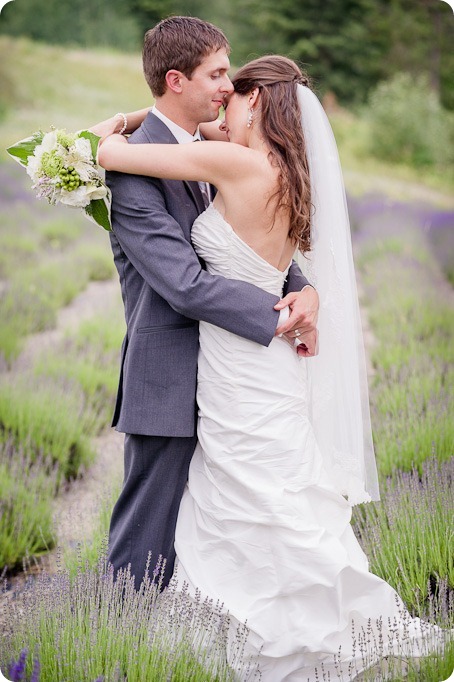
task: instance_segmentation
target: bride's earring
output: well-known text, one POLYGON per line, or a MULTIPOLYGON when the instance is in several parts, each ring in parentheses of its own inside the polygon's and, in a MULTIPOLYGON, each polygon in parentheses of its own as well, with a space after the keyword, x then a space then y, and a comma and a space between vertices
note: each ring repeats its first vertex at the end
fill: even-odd
POLYGON ((250 128, 252 126, 253 116, 253 110, 251 107, 249 110, 248 108, 247 126, 247 128, 250 128))

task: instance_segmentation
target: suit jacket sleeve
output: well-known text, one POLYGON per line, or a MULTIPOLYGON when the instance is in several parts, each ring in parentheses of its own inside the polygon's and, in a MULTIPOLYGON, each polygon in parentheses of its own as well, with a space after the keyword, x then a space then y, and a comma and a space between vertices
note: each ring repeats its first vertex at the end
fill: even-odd
POLYGON ((303 287, 310 284, 310 283, 303 274, 297 263, 294 260, 289 270, 286 282, 284 289, 284 295, 285 295, 291 292, 296 292, 301 291, 303 287))
POLYGON ((273 338, 280 314, 272 308, 280 298, 248 283, 211 275, 204 270, 193 248, 179 223, 168 212, 162 185, 160 180, 148 177, 109 172, 106 179, 112 191, 112 218, 114 232, 126 256, 147 283, 178 312, 190 318, 208 322, 263 345, 268 345, 273 338))

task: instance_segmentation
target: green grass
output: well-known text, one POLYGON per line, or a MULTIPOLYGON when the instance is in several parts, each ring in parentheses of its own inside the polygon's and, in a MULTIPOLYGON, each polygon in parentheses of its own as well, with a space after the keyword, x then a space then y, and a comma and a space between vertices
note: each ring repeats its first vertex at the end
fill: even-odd
MULTIPOLYGON (((41 495, 43 508, 47 508, 56 489, 56 482, 76 476, 92 462, 94 454, 89 437, 98 433, 110 423, 118 381, 119 350, 124 331, 124 322, 120 305, 82 323, 78 330, 48 351, 41 354, 28 374, 14 381, 4 378, 0 385, 0 442, 3 448, 11 441, 17 449, 25 448, 31 461, 35 461, 33 474, 37 482, 36 493, 30 490, 30 499, 39 510, 35 497, 41 495), (58 465, 58 475, 52 469, 54 464, 58 465)), ((30 534, 28 525, 21 521, 25 508, 22 502, 23 487, 19 487, 18 492, 8 498, 8 526, 14 526, 15 562, 26 556, 41 552, 43 548, 30 534), (15 515, 18 522, 14 525, 15 515)), ((108 510, 103 508, 104 527, 97 532, 94 543, 84 549, 93 561, 98 558, 106 528, 108 510)), ((52 543, 46 530, 45 545, 51 547, 52 543)), ((10 477, 5 480, 5 486, 11 487, 10 477)), ((44 510, 37 518, 42 517, 46 526, 44 510)), ((4 565, 0 556, 0 568, 4 565)))
POLYGON ((58 464, 58 474, 69 479, 75 476, 92 461, 94 455, 87 434, 84 398, 77 391, 75 385, 69 387, 60 382, 60 385, 42 382, 38 383, 24 380, 13 383, 4 379, 0 384, 0 438, 2 442, 12 441, 17 447, 26 446, 33 458, 42 457, 58 464))
MULTIPOLYGON (((49 212, 39 210, 34 213, 25 201, 19 214, 16 203, 6 203, 0 230, 0 276, 5 277, 5 284, 0 291, 0 316, 2 320, 0 331, 0 351, 8 363, 12 362, 21 351, 27 335, 53 328, 56 323, 58 310, 67 305, 92 281, 100 281, 112 278, 115 270, 107 236, 81 216, 69 211, 66 218, 61 217, 63 212, 56 210, 56 217, 49 220, 49 212)), ((19 187, 25 186, 25 178, 19 175, 19 187)), ((33 201, 32 195, 25 195, 29 201, 33 201)))
POLYGON ((441 461, 451 457, 454 450, 454 425, 449 414, 449 406, 453 397, 454 375, 454 348, 452 342, 454 331, 454 311, 448 296, 439 292, 447 291, 438 268, 425 244, 407 232, 391 239, 377 237, 369 246, 364 246, 358 260, 362 270, 370 323, 378 343, 372 351, 372 359, 376 372, 372 388, 374 438, 380 471, 384 476, 391 475, 396 468, 410 471, 415 464, 421 472, 425 459, 433 452, 441 461))
POLYGON ((77 267, 86 269, 87 277, 88 281, 105 281, 111 279, 116 272, 112 254, 107 238, 104 244, 90 243, 88 240, 80 243, 73 253, 72 257, 77 263, 77 267))
POLYGON ((38 223, 38 231, 46 245, 50 246, 53 249, 61 250, 66 248, 80 236, 82 231, 80 223, 69 220, 63 220, 60 216, 59 218, 38 223))
POLYGON ((390 163, 372 157, 369 151, 369 140, 372 133, 364 111, 355 113, 340 109, 329 116, 337 142, 347 189, 351 194, 360 195, 370 192, 381 192, 392 198, 409 201, 427 200, 441 206, 454 207, 452 192, 454 181, 454 175, 433 169, 414 168, 405 164, 390 163))
POLYGON ((0 329, 0 351, 7 362, 11 362, 21 351, 26 335, 54 327, 56 320, 56 310, 49 300, 43 297, 34 288, 27 288, 13 283, 8 286, 5 293, 0 299, 0 315, 2 322, 0 329))
MULTIPOLYGON (((80 567, 73 581, 65 571, 52 578, 44 576, 38 579, 37 589, 25 597, 22 615, 14 614, 6 635, 0 642, 0 665, 16 657, 23 648, 33 651, 39 659, 41 667, 40 682, 53 682, 64 679, 68 682, 91 682, 101 675, 107 681, 126 679, 130 682, 161 682, 168 679, 178 682, 225 682, 237 679, 227 665, 225 656, 228 621, 210 602, 190 599, 187 595, 168 590, 159 599, 155 579, 144 583, 140 592, 135 591, 133 579, 126 572, 115 582, 101 560, 96 570, 90 570, 80 567)), ((246 633, 244 629, 239 631, 237 643, 240 649, 246 633)), ((241 661, 237 653, 235 662, 241 671, 241 661)))
POLYGON ((21 446, 17 447, 10 441, 0 441, 0 567, 15 568, 25 557, 37 556, 53 546, 53 537, 52 502, 56 487, 57 471, 50 464, 21 446))
POLYGON ((110 423, 118 384, 119 351, 126 326, 119 306, 105 311, 99 315, 83 322, 78 329, 65 339, 61 346, 53 349, 51 353, 44 353, 36 362, 34 372, 39 377, 47 377, 57 382, 67 380, 84 394, 85 427, 90 434, 97 434, 110 423))
MULTIPOLYGON (((440 591, 447 580, 452 585, 447 553, 451 537, 444 478, 435 490, 429 479, 422 485, 412 473, 413 494, 396 467, 410 471, 415 463, 422 477, 425 460, 434 452, 441 473, 453 448, 453 427, 446 410, 452 395, 452 306, 441 299, 435 283, 440 275, 424 242, 416 243, 399 229, 390 237, 379 233, 362 251, 360 259, 371 323, 378 342, 373 355, 376 377, 372 389, 374 433, 381 474, 394 477, 383 486, 384 504, 364 506, 364 517, 357 520, 374 569, 398 587, 412 609, 428 609, 427 580, 440 591)), ((1 470, 4 496, 9 505, 4 534, 10 565, 25 556, 39 553, 52 542, 47 524, 49 499, 56 484, 48 463, 37 461, 46 452, 68 477, 92 457, 88 439, 110 418, 117 378, 119 349, 125 328, 120 310, 87 321, 49 356, 41 357, 30 373, 30 382, 0 385, 0 419, 4 449, 11 439, 29 454, 26 465, 20 449, 1 470), (14 543, 19 548, 12 560, 14 543)), ((102 553, 111 502, 102 503, 92 540, 66 559, 70 574, 43 581, 41 592, 31 591, 28 609, 9 625, 17 631, 0 656, 2 665, 25 646, 38 649, 45 673, 41 680, 92 681, 103 672, 110 681, 127 674, 128 681, 165 679, 172 663, 174 680, 213 680, 201 669, 185 636, 175 638, 184 645, 171 649, 177 625, 162 614, 160 635, 149 647, 150 593, 140 605, 132 597, 127 612, 123 612, 108 580, 95 565, 102 553)), ((2 165, 1 197, 7 208, 0 224, 0 279, 6 280, 0 299, 0 348, 9 360, 16 356, 26 334, 54 326, 58 308, 70 301, 89 281, 110 277, 114 271, 107 236, 70 209, 60 211, 35 200, 24 171, 10 162, 2 165), (6 179, 19 177, 22 194, 6 179)), ((34 44, 29 41, 0 37, 0 55, 11 80, 5 118, 0 126, 1 149, 41 127, 46 129, 52 124, 72 130, 85 127, 120 110, 140 109, 151 102, 138 57, 107 51, 87 51, 34 44)), ((332 116, 350 191, 379 190, 410 200, 425 198, 445 206, 452 206, 452 179, 432 172, 391 165, 364 156, 370 132, 366 121, 344 111, 332 116)), ((442 663, 440 657, 424 661, 420 672, 410 671, 408 680, 434 682, 448 678, 454 655, 452 648, 442 663)))
POLYGON ((93 523, 90 539, 79 543, 76 548, 72 547, 63 547, 63 561, 65 568, 68 572, 72 580, 75 577, 82 567, 95 571, 99 565, 100 557, 105 556, 107 551, 109 526, 112 510, 120 492, 121 485, 118 483, 108 490, 104 491, 97 510, 97 515, 93 523))
POLYGON ((135 55, 120 53, 110 50, 87 50, 40 44, 24 39, 14 39, 0 35, 0 55, 4 69, 13 85, 8 98, 8 108, 0 129, 0 158, 6 158, 6 147, 40 129, 48 130, 51 125, 73 131, 87 127, 120 111, 130 111, 151 105, 151 95, 142 73, 140 51, 135 55))
POLYGON ((119 362, 120 347, 126 330, 123 312, 118 305, 118 308, 108 311, 106 315, 98 316, 82 322, 77 331, 72 338, 77 348, 81 350, 88 344, 99 352, 115 354, 119 362))
MULTIPOLYGON (((374 376, 370 386, 374 439, 381 482, 382 503, 364 505, 354 510, 354 527, 370 561, 371 569, 395 588, 412 612, 452 629, 454 614, 454 578, 452 552, 454 537, 452 492, 454 428, 449 412, 453 397, 454 377, 454 349, 452 343, 454 328, 454 312, 450 288, 421 231, 401 206, 398 213, 387 209, 379 216, 372 197, 370 206, 364 201, 357 214, 353 214, 357 252, 356 263, 360 270, 369 322, 376 341, 372 349, 374 376)), ((430 656, 417 666, 411 665, 406 675, 370 677, 373 682, 384 679, 413 682, 438 682, 448 678, 454 665, 454 647, 451 642, 444 656, 430 656)))
POLYGON ((391 584, 414 614, 426 618, 430 616, 430 598, 439 590, 438 586, 444 583, 448 589, 454 590, 454 565, 452 561, 452 548, 454 544, 454 503, 451 487, 451 483, 454 473, 454 460, 442 463, 434 459, 426 459, 422 479, 416 470, 408 474, 397 472, 381 486, 381 503, 362 505, 354 509, 354 527, 369 560, 372 571, 391 584))
POLYGON ((0 279, 6 279, 12 275, 19 262, 23 265, 27 265, 33 261, 38 249, 37 239, 26 235, 7 234, 0 234, 0 279))

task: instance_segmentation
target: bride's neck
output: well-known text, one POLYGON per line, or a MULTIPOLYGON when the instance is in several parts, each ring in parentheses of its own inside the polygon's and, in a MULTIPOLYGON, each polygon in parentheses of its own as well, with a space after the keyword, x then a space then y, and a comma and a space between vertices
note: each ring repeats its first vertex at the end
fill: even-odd
POLYGON ((271 150, 270 146, 265 140, 261 133, 257 130, 251 130, 249 135, 248 142, 248 147, 257 151, 259 151, 267 155, 271 150))

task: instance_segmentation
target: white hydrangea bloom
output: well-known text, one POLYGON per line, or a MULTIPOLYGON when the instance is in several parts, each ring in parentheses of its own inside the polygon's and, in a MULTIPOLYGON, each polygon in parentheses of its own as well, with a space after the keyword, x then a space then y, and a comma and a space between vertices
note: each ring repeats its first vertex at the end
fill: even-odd
POLYGON ((76 151, 80 158, 87 163, 92 163, 92 153, 90 141, 85 138, 77 138, 74 145, 76 151))
POLYGON ((83 208, 87 206, 92 200, 105 198, 107 195, 107 189, 101 185, 100 187, 93 185, 82 185, 72 192, 62 191, 59 198, 61 203, 72 207, 83 208))
POLYGON ((52 131, 45 134, 42 141, 35 149, 33 155, 28 157, 28 161, 26 171, 35 184, 37 182, 41 174, 41 161, 42 157, 45 152, 50 152, 54 149, 60 147, 63 151, 63 148, 57 142, 57 131, 52 131))
POLYGON ((29 176, 32 180, 35 185, 39 178, 39 173, 41 166, 41 159, 34 155, 28 156, 28 163, 26 167, 26 171, 29 176))

